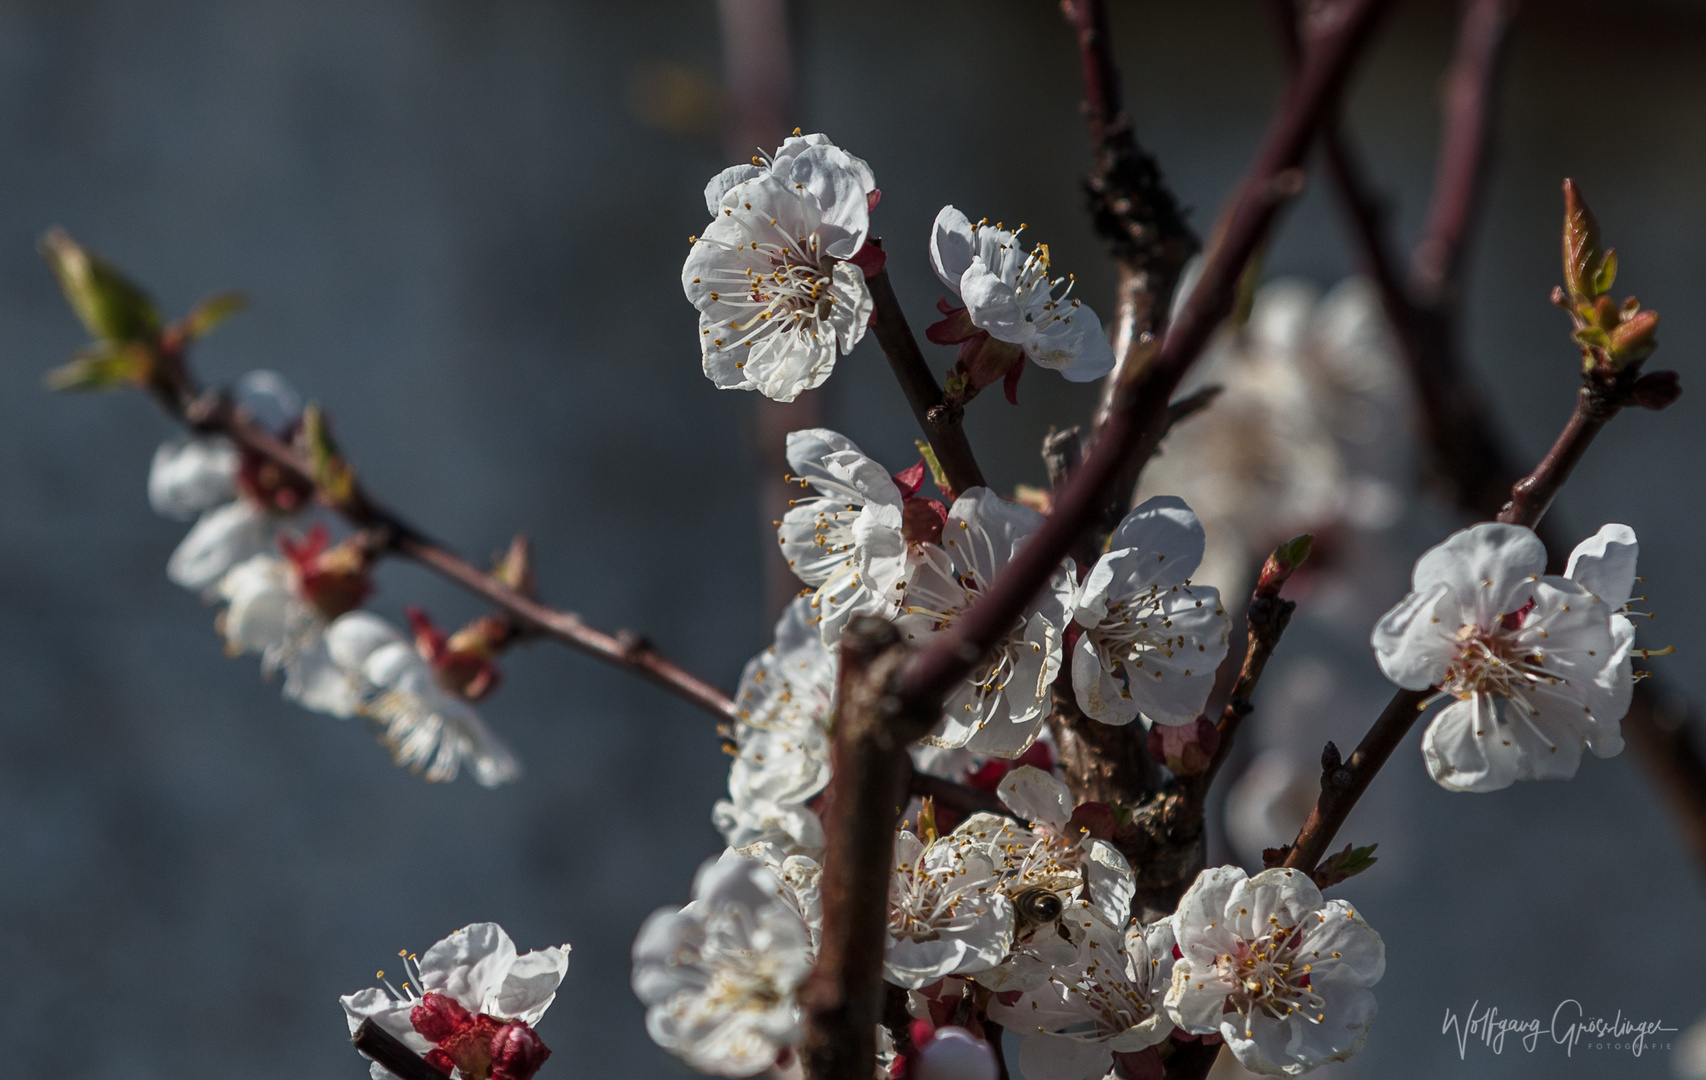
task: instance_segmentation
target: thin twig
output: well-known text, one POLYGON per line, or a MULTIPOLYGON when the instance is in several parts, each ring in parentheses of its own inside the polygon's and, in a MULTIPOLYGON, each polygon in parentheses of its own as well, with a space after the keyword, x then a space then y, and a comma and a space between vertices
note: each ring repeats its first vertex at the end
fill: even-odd
MULTIPOLYGON (((611 634, 592 628, 577 614, 547 607, 465 561, 357 488, 349 498, 332 507, 351 523, 380 537, 387 549, 424 565, 498 607, 517 622, 522 630, 550 637, 581 652, 628 670, 723 719, 735 716, 732 696, 660 655, 644 637, 624 630, 611 634)), ((201 393, 180 356, 176 358, 177 386, 155 395, 174 417, 201 435, 223 435, 239 447, 268 461, 292 478, 313 487, 314 475, 308 462, 296 450, 253 422, 226 397, 201 393)))
POLYGON ((363 1020, 352 1037, 352 1042, 357 1050, 401 1080, 445 1080, 445 1075, 376 1023, 371 1017, 363 1020))
POLYGON ((1019 819, 1016 813, 992 793, 915 770, 910 774, 909 787, 910 794, 923 798, 931 798, 937 806, 952 809, 963 814, 988 813, 1019 819))
MULTIPOLYGON (((942 388, 927 365, 884 268, 866 280, 875 305, 872 332, 884 352, 916 418, 956 494, 986 484, 962 427, 963 412, 944 403, 942 388)), ((880 247, 880 241, 872 239, 871 244, 880 247)))
POLYGON ((1201 280, 1168 332, 1153 362, 1132 373, 1090 454, 1072 481, 1058 495, 1051 514, 978 603, 906 669, 902 690, 910 706, 925 711, 939 701, 1010 628, 1080 537, 1102 514, 1116 479, 1134 454, 1146 457, 1158 443, 1170 395, 1234 304, 1236 283, 1255 248, 1267 237, 1281 207, 1302 190, 1300 163, 1326 117, 1332 114, 1352 64, 1390 0, 1350 0, 1339 7, 1294 81, 1223 224, 1201 280))

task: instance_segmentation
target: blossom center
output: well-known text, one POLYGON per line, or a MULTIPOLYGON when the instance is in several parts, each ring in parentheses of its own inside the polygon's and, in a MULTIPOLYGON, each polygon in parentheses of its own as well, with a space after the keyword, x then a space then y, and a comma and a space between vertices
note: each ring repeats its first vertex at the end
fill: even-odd
POLYGON ((1464 625, 1457 634, 1458 648, 1447 675, 1440 685, 1441 692, 1465 700, 1480 696, 1510 699, 1526 714, 1535 710, 1526 697, 1535 688, 1557 684, 1562 678, 1545 668, 1545 655, 1536 648, 1519 644, 1514 638, 1514 630, 1505 627, 1508 618, 1490 630, 1471 623, 1464 625))
POLYGON ((1234 1011, 1245 1017, 1247 1038, 1250 1018, 1257 1010, 1278 1021, 1300 1012, 1311 1024, 1324 1022, 1324 1000, 1311 989, 1312 964, 1300 962, 1304 934, 1301 928, 1281 927, 1271 915, 1270 922, 1277 924, 1270 933, 1251 940, 1239 938, 1234 952, 1216 957, 1219 973, 1236 987, 1227 999, 1234 1011))

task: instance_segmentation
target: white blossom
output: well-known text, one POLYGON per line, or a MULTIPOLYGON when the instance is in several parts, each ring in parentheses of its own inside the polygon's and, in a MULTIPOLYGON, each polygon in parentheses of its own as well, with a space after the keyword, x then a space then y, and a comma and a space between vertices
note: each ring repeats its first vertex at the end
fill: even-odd
MULTIPOLYGON (((1004 758, 1017 757, 1034 741, 1049 708, 1050 690, 1061 664, 1063 631, 1073 605, 1075 569, 1068 558, 1007 634, 946 700, 944 719, 928 740, 936 745, 1004 758)), ((958 496, 943 529, 942 546, 920 545, 920 562, 905 592, 903 612, 896 624, 909 641, 923 642, 948 629, 974 604, 1043 521, 1042 515, 1020 503, 1005 501, 986 488, 974 487, 958 496)))
POLYGON ((736 694, 737 719, 731 734, 736 750, 728 781, 729 798, 716 803, 712 819, 731 847, 744 848, 757 843, 777 843, 787 850, 816 855, 823 847, 823 832, 816 813, 805 804, 825 788, 830 776, 828 722, 837 668, 835 653, 824 645, 817 631, 811 597, 797 597, 776 624, 773 645, 748 662, 736 694))
POLYGON ((913 564, 903 530, 904 494, 884 468, 861 452, 849 439, 825 428, 791 432, 786 441, 786 455, 794 474, 787 479, 817 494, 792 501, 779 526, 780 550, 793 572, 815 590, 811 606, 825 645, 835 645, 848 619, 860 613, 892 618, 896 614, 913 564))
POLYGON ((1166 919, 1146 927, 1133 922, 1123 933, 1124 920, 1110 921, 1095 911, 1081 911, 1071 917, 1080 926, 1076 954, 1050 972, 1043 983, 1027 991, 1011 1005, 990 1004, 990 1016, 1023 1039, 1017 1060, 1026 1080, 1098 1080, 1109 1073, 1116 1055, 1135 1053, 1165 1041, 1175 1026, 1163 1007, 1173 965, 1173 928, 1166 919))
MULTIPOLYGON (((175 439, 162 444, 154 455, 148 480, 149 500, 156 512, 177 520, 198 519, 168 560, 167 573, 172 582, 202 594, 210 591, 227 571, 255 555, 272 553, 276 531, 302 524, 312 492, 266 463, 247 459, 228 439, 215 436, 175 439)), ((285 435, 301 411, 300 399, 282 378, 271 371, 257 371, 246 374, 236 387, 235 400, 260 425, 276 434, 285 435)))
POLYGON ((1051 278, 1048 245, 1038 245, 1028 256, 1020 252, 1017 232, 983 222, 974 224, 951 204, 941 209, 933 226, 930 248, 932 265, 941 280, 965 306, 971 323, 997 340, 1019 345, 1027 356, 1042 367, 1057 370, 1070 382, 1098 380, 1112 369, 1115 359, 1095 312, 1069 295, 1071 285, 1057 295, 1055 291, 1067 278, 1051 278))
POLYGON ((704 372, 721 389, 755 389, 778 401, 789 401, 828 378, 838 354, 848 352, 864 336, 873 307, 862 269, 852 262, 866 242, 874 183, 868 166, 819 135, 790 138, 771 160, 726 170, 707 185, 706 202, 714 220, 693 243, 682 273, 684 292, 700 313, 700 340, 704 372))
POLYGON ((996 870, 999 887, 1015 908, 1015 929, 1011 953, 997 968, 973 976, 977 982, 996 992, 1031 989, 1047 978, 1052 969, 1072 961, 1083 935, 1082 911, 1092 908, 1116 926, 1127 920, 1135 890, 1133 875, 1123 855, 1107 841, 1089 836, 1085 827, 1072 825, 1073 801, 1066 784, 1048 773, 1025 764, 1010 771, 998 784, 997 797, 1030 825, 989 813, 972 814, 954 833, 983 845, 996 870))
POLYGON ((224 574, 218 581, 215 594, 227 605, 216 620, 231 655, 253 653, 261 656, 263 675, 284 674, 283 696, 307 708, 339 717, 352 716, 359 704, 356 690, 327 647, 326 633, 330 620, 355 607, 367 591, 365 564, 346 548, 326 549, 325 532, 317 528, 303 543, 282 540, 288 559, 266 554, 253 555, 224 574))
POLYGON ((1204 869, 1182 899, 1172 920, 1181 958, 1176 962, 1166 1000, 1167 1011, 1179 1028, 1194 1034, 1220 1033, 1244 1068, 1270 1075, 1299 1075, 1327 1062, 1346 1060, 1362 1046, 1377 1010, 1372 988, 1385 972, 1383 939, 1343 900, 1325 900, 1307 873, 1285 868, 1270 869, 1250 878, 1236 866, 1204 869))
POLYGON ((653 914, 641 928, 633 948, 633 989, 647 1008, 647 1029, 654 1041, 701 1071, 727 1076, 750 1076, 769 1068, 802 1036, 802 1017, 795 993, 814 962, 808 932, 796 910, 778 895, 779 883, 768 869, 731 851, 705 864, 696 876, 693 901, 681 910, 663 909, 653 914))
POLYGON ((487 727, 472 706, 445 683, 416 643, 385 621, 366 612, 351 612, 334 621, 325 634, 330 655, 355 690, 358 711, 383 725, 382 739, 396 763, 420 773, 428 783, 453 780, 465 762, 480 785, 493 788, 516 778, 521 768, 509 750, 487 727))
POLYGON ((1086 715, 1107 724, 1128 724, 1140 714, 1154 722, 1178 725, 1192 722, 1200 714, 1228 648, 1229 622, 1216 588, 1190 583, 1204 555, 1204 533, 1200 522, 1181 498, 1159 495, 1144 502, 1124 518, 1110 539, 1110 546, 1080 586, 1074 620, 1084 629, 1073 652, 1072 671, 1076 699, 1086 715))
POLYGON ((1569 779, 1576 773, 1584 746, 1603 758, 1617 754, 1623 747, 1619 723, 1631 701, 1633 625, 1621 613, 1634 581, 1636 543, 1633 531, 1622 525, 1607 525, 1572 553, 1567 577, 1545 575, 1546 550, 1531 530, 1515 525, 1483 524, 1456 533, 1423 555, 1414 568, 1412 592, 1376 624, 1372 639, 1382 671, 1398 685, 1415 691, 1437 686, 1436 698, 1455 698, 1429 725, 1422 744, 1430 775, 1448 790, 1483 792, 1501 789, 1520 779, 1569 779))
POLYGON ((1014 925, 1012 905, 1000 889, 986 846, 973 838, 955 833, 925 842, 911 831, 903 830, 896 835, 890 892, 885 977, 896 985, 914 989, 934 983, 943 977, 987 971, 1001 962, 1011 947, 1014 925))
MULTIPOLYGON (((352 1035, 367 1018, 440 1068, 464 1080, 526 1078, 549 1053, 530 1031, 550 1006, 569 966, 569 944, 518 954, 513 942, 500 926, 490 922, 471 924, 433 945, 422 957, 401 953, 405 979, 398 990, 379 972, 384 987, 369 988, 340 998, 352 1035)), ((373 1080, 395 1080, 376 1062, 370 1068, 373 1080)))

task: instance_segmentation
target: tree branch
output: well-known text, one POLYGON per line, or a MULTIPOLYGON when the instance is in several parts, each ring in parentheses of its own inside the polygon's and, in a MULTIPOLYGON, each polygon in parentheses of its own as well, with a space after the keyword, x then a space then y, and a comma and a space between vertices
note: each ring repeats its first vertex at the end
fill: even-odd
MULTIPOLYGON (((873 334, 883 350, 917 420, 956 494, 986 484, 962 427, 963 410, 945 405, 942 390, 921 352, 884 268, 866 279, 874 304, 873 334)), ((880 248, 880 240, 873 239, 867 242, 880 248)))
MULTIPOLYGON (((350 497, 331 507, 355 526, 372 531, 387 549, 422 564, 495 605, 514 620, 522 632, 540 634, 633 673, 722 719, 733 718, 736 709, 729 694, 662 657, 644 637, 623 629, 611 634, 592 628, 577 614, 550 608, 508 586, 448 550, 356 487, 350 497)), ((240 448, 261 457, 291 477, 313 487, 315 481, 310 463, 290 446, 254 423, 224 395, 203 393, 196 385, 180 352, 166 368, 173 372, 171 385, 156 388, 155 396, 169 413, 199 434, 225 436, 240 448)))
POLYGON ((841 638, 832 773, 824 808, 826 843, 821 882, 823 926, 816 964, 800 992, 808 1026, 802 1052, 807 1076, 815 1080, 854 1080, 872 1075, 875 1058, 875 1028, 882 1016, 882 980, 895 830, 905 801, 911 764, 907 744, 926 733, 937 717, 908 711, 894 692, 895 676, 910 652, 892 623, 862 615, 849 622, 841 638))
POLYGON ((1114 408, 1115 390, 1132 367, 1143 362, 1148 338, 1163 321, 1184 264, 1201 246, 1154 158, 1137 140, 1132 124, 1123 107, 1118 67, 1113 55, 1107 0, 1072 0, 1068 6, 1076 31, 1085 90, 1084 110, 1092 144, 1092 168, 1082 182, 1094 230, 1104 240, 1120 269, 1113 337, 1116 366, 1105 384, 1093 427, 1100 429, 1114 408))
POLYGON ((1148 456, 1160 438, 1169 397, 1234 303, 1236 283, 1252 253, 1268 234, 1281 207, 1301 191, 1300 163, 1325 119, 1332 113, 1353 63, 1390 0, 1348 0, 1338 8, 1294 81, 1220 230, 1200 283, 1167 333, 1153 362, 1127 374, 1116 393, 1116 404, 1089 456, 1062 492, 1040 530, 1027 543, 981 601, 906 668, 902 692, 910 707, 928 712, 1011 627, 1077 540, 1104 512, 1116 479, 1134 455, 1148 456))
POLYGON ((415 1053, 401 1041, 379 1026, 370 1017, 363 1020, 352 1037, 352 1042, 358 1051, 401 1080, 445 1080, 444 1074, 415 1053))

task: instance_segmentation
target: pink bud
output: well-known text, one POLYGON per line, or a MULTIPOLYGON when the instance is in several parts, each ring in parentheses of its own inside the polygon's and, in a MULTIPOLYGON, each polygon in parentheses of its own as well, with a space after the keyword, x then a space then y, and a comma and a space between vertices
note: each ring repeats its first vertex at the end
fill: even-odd
POLYGON ((919 1053, 916 1069, 911 1074, 913 1080, 996 1080, 997 1071, 994 1053, 990 1046, 963 1028, 945 1027, 937 1030, 933 1038, 919 1053))
POLYGON ((453 999, 443 994, 435 992, 426 994, 410 1014, 410 1020, 416 1031, 432 1043, 440 1043, 449 1038, 451 1034, 469 1021, 470 1015, 466 1009, 453 999))
POLYGON ((491 1046, 492 1080, 530 1080, 551 1054, 530 1026, 523 1022, 515 1021, 500 1028, 493 1036, 491 1046))
POLYGON ((1199 716, 1194 722, 1182 725, 1155 724, 1149 732, 1148 745, 1152 757, 1163 763, 1178 776, 1198 775, 1207 769, 1219 745, 1219 734, 1215 725, 1204 716, 1199 716))

